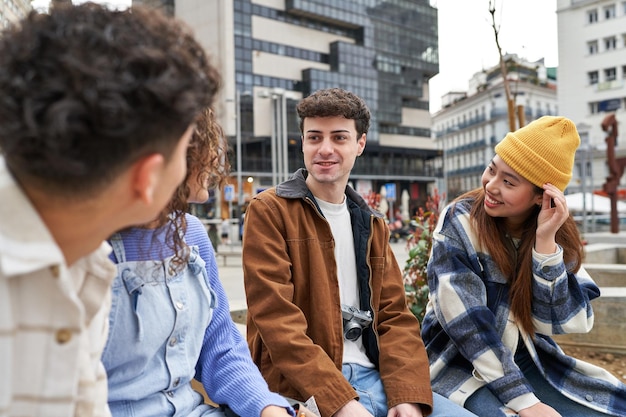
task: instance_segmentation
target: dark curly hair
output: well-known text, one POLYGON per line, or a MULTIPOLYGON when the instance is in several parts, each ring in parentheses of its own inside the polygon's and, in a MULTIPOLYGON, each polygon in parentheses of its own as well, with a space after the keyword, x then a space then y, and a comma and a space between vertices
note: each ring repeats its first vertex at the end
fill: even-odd
POLYGON ((154 10, 138 7, 123 11, 112 11, 100 5, 86 3, 81 5, 54 8, 47 14, 32 12, 19 24, 4 30, 0 36, 0 148, 13 175, 23 184, 65 197, 81 198, 95 195, 120 173, 139 158, 152 153, 161 153, 168 159, 184 132, 196 119, 200 112, 211 105, 220 83, 219 74, 185 24, 154 10))
POLYGON ((189 250, 183 239, 186 229, 185 214, 189 208, 188 200, 190 196, 190 182, 195 181, 203 187, 207 178, 210 188, 217 188, 223 186, 227 181, 230 171, 229 159, 227 154, 229 150, 227 141, 222 128, 217 121, 213 110, 206 109, 198 120, 187 150, 187 173, 185 179, 177 188, 167 207, 163 210, 157 222, 157 226, 163 226, 169 222, 171 226, 168 230, 166 240, 171 249, 175 252, 172 262, 176 269, 181 268, 186 264, 189 254, 189 250))
POLYGON ((346 118, 355 120, 357 135, 357 139, 369 131, 371 114, 364 100, 353 93, 339 88, 331 88, 329 89, 319 90, 310 95, 305 98, 298 104, 296 109, 300 119, 300 130, 303 134, 303 126, 305 117, 323 117, 342 116, 346 118))

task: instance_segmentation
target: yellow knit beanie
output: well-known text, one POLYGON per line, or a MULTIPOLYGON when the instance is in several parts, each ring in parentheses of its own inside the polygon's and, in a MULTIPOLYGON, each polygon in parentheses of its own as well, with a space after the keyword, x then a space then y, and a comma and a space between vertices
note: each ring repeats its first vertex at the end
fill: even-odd
POLYGON ((568 184, 572 176, 572 169, 575 157, 575 153, 580 143, 580 138, 574 123, 565 117, 544 116, 513 132, 508 133, 495 147, 495 152, 502 160, 519 174, 535 185, 541 188, 546 183, 551 183, 563 191, 568 184))

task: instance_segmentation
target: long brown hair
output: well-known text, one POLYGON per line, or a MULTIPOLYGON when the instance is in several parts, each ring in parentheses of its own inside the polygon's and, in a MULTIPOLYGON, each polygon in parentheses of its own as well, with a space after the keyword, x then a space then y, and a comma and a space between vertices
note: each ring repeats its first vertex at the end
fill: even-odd
MULTIPOLYGON (((535 241, 535 235, 540 207, 535 207, 523 224, 519 245, 516 246, 508 235, 504 219, 490 216, 486 212, 484 208, 485 191, 482 187, 459 196, 455 201, 466 199, 473 200, 470 216, 475 233, 478 237, 481 250, 489 253, 495 263, 510 283, 509 300, 511 310, 520 327, 529 334, 534 335, 535 331, 532 319, 532 251, 535 241)), ((563 249, 563 256, 566 267, 569 272, 577 272, 581 265, 583 256, 583 249, 578 229, 571 215, 556 233, 556 241, 563 249)), ((538 194, 544 191, 537 187, 538 194)))
POLYGON ((204 185, 204 179, 208 178, 209 188, 218 188, 225 184, 230 171, 230 166, 227 154, 229 148, 222 128, 217 121, 213 110, 207 109, 202 113, 197 121, 187 152, 187 173, 182 183, 178 186, 166 208, 160 214, 156 223, 157 227, 161 227, 169 223, 166 238, 167 245, 175 252, 172 263, 177 270, 183 267, 189 257, 189 249, 183 239, 187 227, 185 216, 189 209, 189 202, 190 192, 189 181, 195 180, 190 176, 195 173, 198 184, 204 185))

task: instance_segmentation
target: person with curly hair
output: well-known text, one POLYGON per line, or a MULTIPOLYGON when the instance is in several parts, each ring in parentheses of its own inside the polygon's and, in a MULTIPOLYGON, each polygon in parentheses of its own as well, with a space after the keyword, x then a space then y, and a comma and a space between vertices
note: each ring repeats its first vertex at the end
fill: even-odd
POLYGON ((156 220, 142 227, 129 228, 114 235, 110 241, 114 251, 111 257, 117 265, 118 273, 113 285, 113 299, 110 320, 110 334, 103 356, 109 383, 109 405, 113 416, 225 416, 224 411, 205 403, 202 395, 193 389, 192 379, 200 381, 211 400, 232 410, 240 416, 260 417, 286 417, 293 411, 285 399, 271 392, 251 358, 245 340, 231 318, 226 294, 219 280, 215 255, 202 222, 187 212, 189 202, 202 203, 209 198, 208 189, 224 183, 228 173, 226 142, 212 111, 207 110, 199 121, 192 137, 187 154, 188 173, 186 179, 177 189, 172 200, 156 220))
POLYGON ((0 39, 0 257, 0 416, 108 416, 107 383, 101 356, 107 337, 111 286, 116 270, 108 258, 111 248, 105 241, 115 231, 152 220, 165 206, 186 173, 186 150, 197 118, 213 101, 220 84, 220 76, 201 46, 183 24, 156 11, 139 8, 116 12, 90 2, 84 5, 53 8, 49 14, 32 12, 16 25, 4 29, 0 39))

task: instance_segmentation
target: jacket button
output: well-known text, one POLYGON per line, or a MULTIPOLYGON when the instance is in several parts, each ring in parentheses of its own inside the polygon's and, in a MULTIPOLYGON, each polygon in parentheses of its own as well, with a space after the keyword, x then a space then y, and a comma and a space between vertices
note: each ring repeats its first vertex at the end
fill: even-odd
POLYGON ((585 394, 585 399, 590 402, 594 401, 593 400, 593 396, 589 394, 587 394, 586 396, 585 394))
POLYGON ((545 266, 543 267, 542 268, 542 272, 547 274, 550 270, 550 267, 549 266, 545 266))
POLYGON ((61 329, 56 332, 56 341, 60 344, 64 344, 70 341, 72 337, 72 332, 68 329, 61 329))
POLYGON ((59 278, 60 274, 60 269, 59 265, 51 265, 49 269, 54 278, 59 278))

